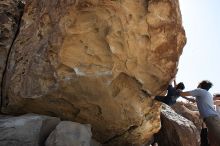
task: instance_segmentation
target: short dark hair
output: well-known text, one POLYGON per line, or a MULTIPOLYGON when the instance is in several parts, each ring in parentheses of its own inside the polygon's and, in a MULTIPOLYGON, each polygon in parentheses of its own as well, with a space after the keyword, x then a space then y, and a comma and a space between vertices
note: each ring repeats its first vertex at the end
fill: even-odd
POLYGON ((181 82, 176 85, 176 89, 179 89, 184 90, 185 88, 185 86, 183 82, 181 82))
POLYGON ((198 86, 198 88, 204 89, 208 91, 213 85, 210 81, 206 80, 204 80, 200 82, 198 86))

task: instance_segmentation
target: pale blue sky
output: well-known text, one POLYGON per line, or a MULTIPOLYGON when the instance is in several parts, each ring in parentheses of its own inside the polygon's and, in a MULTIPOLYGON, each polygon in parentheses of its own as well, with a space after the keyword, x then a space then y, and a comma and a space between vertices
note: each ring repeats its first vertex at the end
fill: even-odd
POLYGON ((179 70, 177 74, 177 82, 184 81, 186 88, 186 90, 190 90, 196 88, 200 81, 206 79, 211 81, 214 85, 210 91, 212 94, 217 92, 220 93, 220 33, 220 0, 180 0, 180 7, 182 15, 183 25, 185 29, 187 39, 187 43, 184 47, 182 56, 180 58, 179 66, 179 70))

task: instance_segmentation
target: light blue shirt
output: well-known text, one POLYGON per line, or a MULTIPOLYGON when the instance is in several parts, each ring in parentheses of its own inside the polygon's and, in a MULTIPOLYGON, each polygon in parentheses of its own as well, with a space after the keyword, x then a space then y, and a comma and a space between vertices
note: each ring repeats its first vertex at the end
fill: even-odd
POLYGON ((216 115, 220 117, 220 115, 216 112, 214 108, 213 97, 209 92, 203 89, 198 88, 196 89, 188 92, 192 95, 191 96, 197 97, 196 98, 196 100, 197 106, 199 110, 201 117, 204 118, 211 116, 216 116, 216 115))

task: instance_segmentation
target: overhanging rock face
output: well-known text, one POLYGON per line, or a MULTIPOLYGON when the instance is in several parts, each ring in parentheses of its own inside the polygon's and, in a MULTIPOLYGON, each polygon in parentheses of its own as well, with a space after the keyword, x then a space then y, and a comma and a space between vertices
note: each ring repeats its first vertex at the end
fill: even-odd
POLYGON ((4 106, 1 110, 6 113, 22 113, 31 112, 56 116, 78 122, 83 123, 91 123, 94 137, 99 141, 108 145, 142 144, 150 139, 154 133, 158 131, 160 127, 159 110, 160 105, 145 96, 160 94, 165 88, 169 81, 176 73, 177 64, 185 42, 185 35, 182 27, 181 16, 177 0, 164 0, 154 1, 140 0, 136 1, 126 0, 78 0, 74 1, 54 0, 33 0, 27 2, 21 24, 20 32, 14 44, 11 52, 9 58, 6 75, 4 79, 5 83, 3 87, 3 96, 4 106))

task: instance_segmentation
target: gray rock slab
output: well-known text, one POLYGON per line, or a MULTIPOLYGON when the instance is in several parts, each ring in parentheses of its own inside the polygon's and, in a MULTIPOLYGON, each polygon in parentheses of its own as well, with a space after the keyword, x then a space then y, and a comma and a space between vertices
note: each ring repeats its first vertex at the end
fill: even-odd
POLYGON ((56 126, 60 121, 60 119, 59 118, 46 116, 33 114, 27 114, 22 116, 14 117, 10 117, 4 116, 0 117, 0 146, 39 146, 43 145, 45 140, 48 136, 50 133, 56 126))

